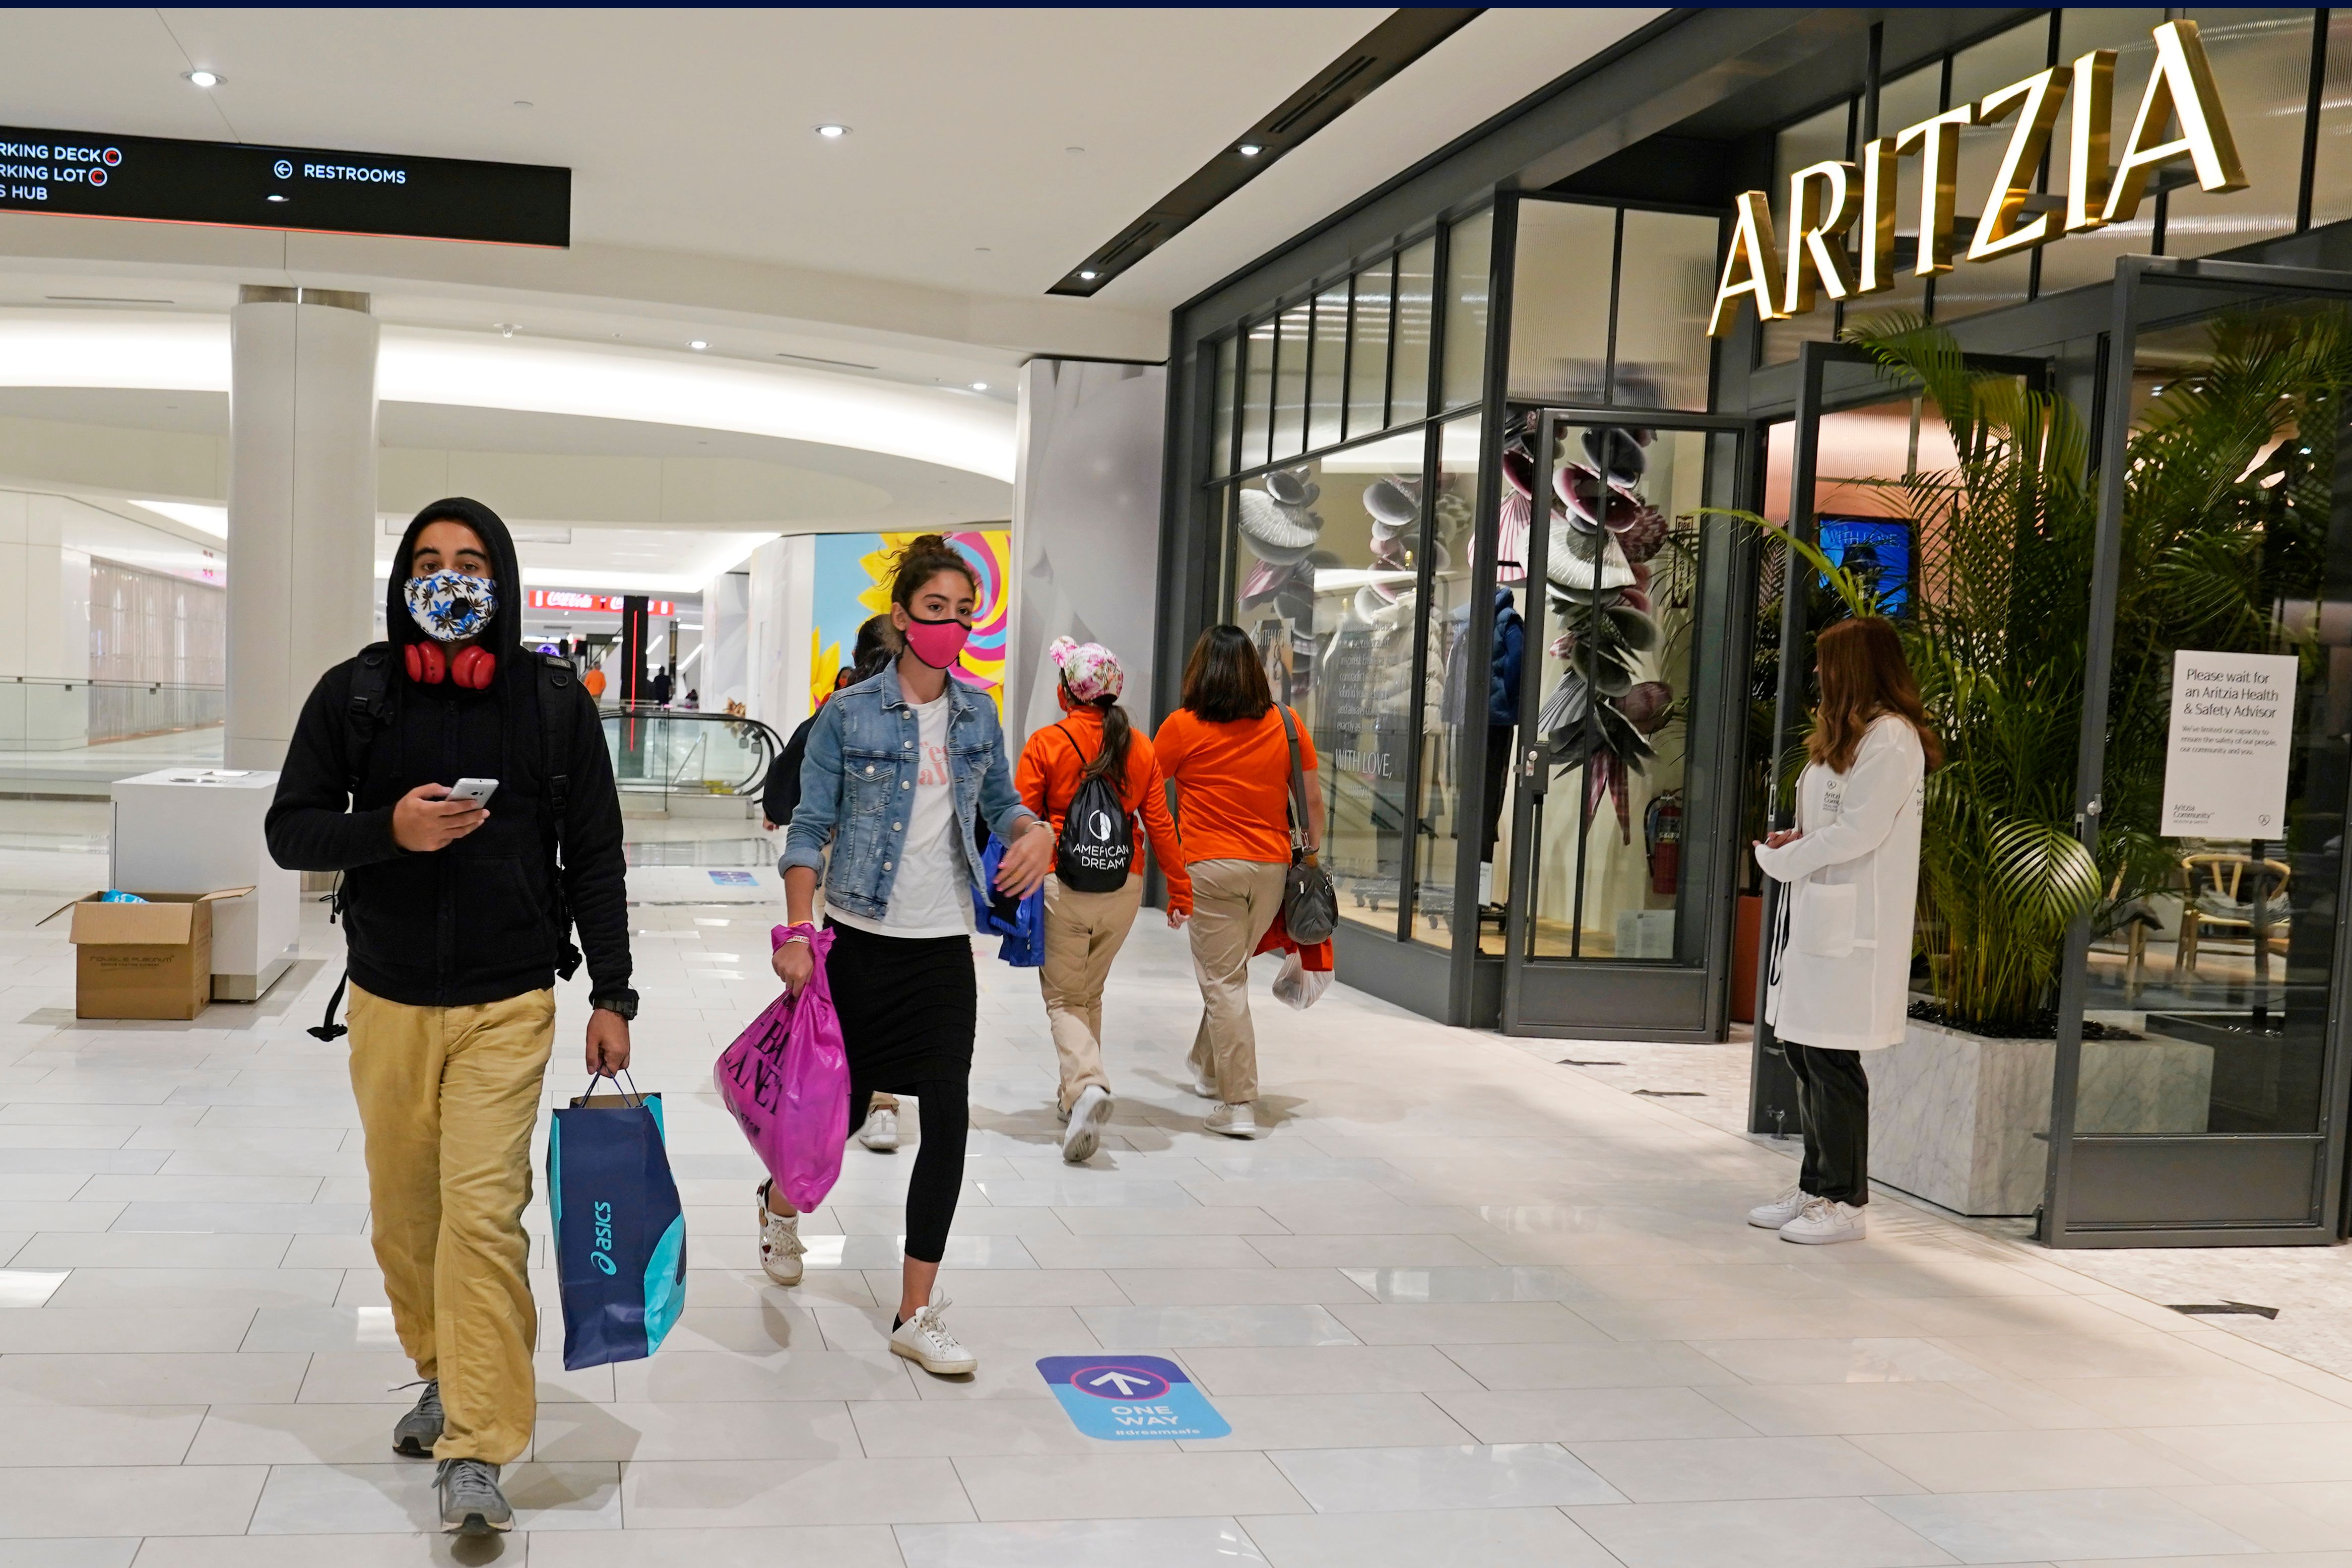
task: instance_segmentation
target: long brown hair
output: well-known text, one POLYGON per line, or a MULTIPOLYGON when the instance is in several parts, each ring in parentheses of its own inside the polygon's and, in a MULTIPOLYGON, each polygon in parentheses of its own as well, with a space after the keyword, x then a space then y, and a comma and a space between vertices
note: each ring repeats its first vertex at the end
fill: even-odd
POLYGON ((915 536, 893 557, 892 603, 903 607, 910 606, 913 597, 935 576, 947 572, 960 572, 970 583, 976 600, 984 591, 977 568, 940 533, 927 533, 915 536))
POLYGON ((1274 704, 1266 674, 1248 633, 1237 626, 1226 624, 1211 626, 1199 637, 1188 659, 1181 681, 1181 705, 1205 722, 1225 722, 1260 720, 1274 704))
POLYGON ((1810 757, 1841 775, 1850 770, 1868 727, 1878 718, 1894 714, 1906 721, 1916 733, 1930 772, 1941 763, 1941 742, 1928 725, 1923 702, 1894 625, 1881 616, 1860 616, 1832 624, 1816 638, 1816 660, 1822 700, 1807 745, 1810 757))

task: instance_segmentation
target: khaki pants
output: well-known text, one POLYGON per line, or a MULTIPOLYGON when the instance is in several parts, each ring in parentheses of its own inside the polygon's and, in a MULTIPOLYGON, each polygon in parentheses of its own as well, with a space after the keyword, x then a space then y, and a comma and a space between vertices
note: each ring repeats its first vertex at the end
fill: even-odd
POLYGON ((1059 1105, 1067 1111, 1087 1087, 1109 1088, 1102 1065, 1101 1002, 1110 966, 1138 916, 1145 878, 1132 873, 1119 889, 1108 892, 1080 892, 1065 887, 1057 877, 1048 876, 1044 884, 1045 924, 1041 986, 1059 1065, 1059 1105))
POLYGON ((471 1458, 503 1466, 523 1454, 535 1423, 536 1316, 527 1272, 530 1245, 520 1217, 531 1194, 530 1145, 556 1016, 552 990, 538 990, 488 1005, 438 1008, 401 1005, 373 996, 355 984, 350 990, 351 1075, 364 1132, 374 1247, 399 1339, 422 1377, 440 1379, 446 1426, 435 1458, 471 1458))
POLYGON ((1194 1071, 1215 1087, 1222 1102, 1246 1105, 1257 1098, 1256 1050, 1247 990, 1249 959, 1280 911, 1287 863, 1222 859, 1195 862, 1187 868, 1193 882, 1194 908, 1190 925, 1192 949, 1204 1009, 1189 1060, 1194 1071))

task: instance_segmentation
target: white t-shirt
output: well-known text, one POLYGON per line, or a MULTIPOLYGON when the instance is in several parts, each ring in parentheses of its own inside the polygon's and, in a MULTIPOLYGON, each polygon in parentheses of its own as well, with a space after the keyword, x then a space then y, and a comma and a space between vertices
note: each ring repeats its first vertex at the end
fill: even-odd
POLYGON ((906 824, 885 917, 878 920, 855 915, 834 907, 831 919, 877 934, 904 938, 929 938, 967 935, 973 930, 971 897, 964 857, 955 839, 959 831, 948 750, 950 706, 948 693, 930 702, 908 705, 919 719, 919 765, 912 800, 906 824))

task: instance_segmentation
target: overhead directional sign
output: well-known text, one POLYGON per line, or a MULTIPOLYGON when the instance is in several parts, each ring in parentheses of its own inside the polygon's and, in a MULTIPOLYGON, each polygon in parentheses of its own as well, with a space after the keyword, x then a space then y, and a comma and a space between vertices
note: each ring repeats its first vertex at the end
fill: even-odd
POLYGON ((1035 1365, 1082 1435, 1112 1440, 1213 1438, 1229 1436, 1232 1428, 1177 1364, 1161 1357, 1100 1354, 1041 1358, 1035 1365))
POLYGON ((0 127, 0 210, 145 221, 404 237, 554 247, 569 246, 570 169, 466 160, 153 138, 56 130, 0 127))

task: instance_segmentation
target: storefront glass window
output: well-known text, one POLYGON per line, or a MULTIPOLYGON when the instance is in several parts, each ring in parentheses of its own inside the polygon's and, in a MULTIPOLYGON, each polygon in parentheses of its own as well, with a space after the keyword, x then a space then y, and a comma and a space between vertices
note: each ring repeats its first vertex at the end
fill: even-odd
POLYGON ((1234 415, 1237 340, 1229 336, 1216 346, 1210 459, 1210 473, 1216 478, 1230 472, 1234 415))
MULTIPOLYGON (((1423 713, 1423 733, 1415 821, 1420 835, 1411 940, 1440 948, 1451 947, 1456 918, 1455 879, 1465 834, 1483 861, 1495 861, 1495 826, 1501 821, 1511 733, 1508 726, 1491 727, 1487 685, 1492 667, 1491 650, 1483 655, 1468 642, 1474 546, 1472 531, 1478 482, 1482 421, 1473 416, 1448 422, 1441 430, 1438 468, 1430 510, 1432 537, 1423 713), (1464 801, 1461 785, 1462 748, 1466 733, 1482 739, 1495 757, 1484 800, 1464 801)), ((1507 858, 1491 877, 1482 872, 1481 903, 1500 902, 1507 884, 1507 858)))
POLYGON ((1432 237, 1408 248, 1398 257, 1398 308, 1389 419, 1391 426, 1422 419, 1428 414, 1432 321, 1434 284, 1435 239, 1432 237))
POLYGON ((2311 217, 2315 227, 2352 216, 2352 11, 2332 8, 2329 15, 2311 217))
POLYGON ((1315 302, 1307 446, 1311 449, 1335 445, 1341 439, 1346 384, 1349 303, 1349 290, 1345 282, 1322 293, 1315 302))
POLYGON ((1482 397, 1489 309, 1488 296, 1493 248, 1493 216, 1491 208, 1454 225, 1449 237, 1443 379, 1443 405, 1453 408, 1478 402, 1482 397))
MULTIPOLYGON (((2051 37, 2049 17, 2042 16, 1953 56, 1948 98, 1952 106, 1974 101, 2047 68, 2051 37)), ((2028 250, 1979 264, 1958 258, 1954 269, 1936 279, 1935 313, 1938 321, 1957 319, 2027 300, 2033 259, 2028 250)), ((1965 127, 1959 132, 1957 181, 1960 223, 1956 226, 1956 256, 1963 256, 2015 128, 2014 114, 1992 124, 1965 127)))
POLYGON ((1682 886, 1679 858, 1688 704, 1696 626, 1701 508, 1709 505, 1710 447, 1728 438, 1700 432, 1568 426, 1559 430, 1553 462, 1569 505, 1554 507, 1541 546, 1546 590, 1542 645, 1525 651, 1540 668, 1538 731, 1550 767, 1532 820, 1537 837, 1528 952, 1534 957, 1675 962, 1682 886))
POLYGON ((1307 427, 1306 413, 1311 302, 1303 300, 1279 316, 1276 363, 1273 458, 1278 461, 1304 451, 1307 427))
POLYGON ((1338 887, 1342 917, 1394 934, 1402 869, 1410 747, 1423 433, 1416 429, 1276 470, 1243 486, 1237 497, 1241 579, 1236 596, 1239 621, 1256 639, 1276 695, 1297 710, 1318 751, 1327 816, 1323 860, 1338 887))
POLYGON ((1241 448, 1236 466, 1243 470, 1257 467, 1267 461, 1274 376, 1275 322, 1268 319, 1248 329, 1244 348, 1245 364, 1241 384, 1243 393, 1241 448))
POLYGON ((1346 434, 1351 438, 1385 429, 1394 261, 1391 258, 1359 274, 1355 280, 1349 369, 1349 405, 1346 434))
POLYGON ((2192 185, 2173 191, 2168 197, 2164 252, 2172 256, 2203 256, 2294 232, 2299 199, 2314 25, 2311 9, 2200 9, 2187 13, 2196 20, 2250 184, 2242 191, 2217 195, 2192 185))
MULTIPOLYGON (((2118 55, 2114 81, 2115 137, 2124 137, 2144 92, 2153 58, 2152 31, 2168 18, 2165 10, 2151 8, 2069 8, 2060 12, 2060 55, 2068 63, 2094 48, 2115 48, 2118 55)), ((2076 287, 2113 282, 2116 258, 2126 254, 2149 254, 2155 250, 2154 222, 2157 202, 2145 199, 2135 219, 2086 233, 2068 236, 2042 247, 2040 292, 2044 295, 2076 287)), ((2053 191, 2063 188, 2068 179, 2063 158, 2053 163, 2053 191)))
MULTIPOLYGON (((1850 157, 1850 131, 1853 111, 1851 101, 1843 100, 1781 131, 1775 139, 1774 180, 1769 191, 1776 232, 1784 243, 1793 231, 1788 211, 1790 176, 1798 169, 1826 160, 1843 160, 1850 157)), ((1824 300, 1810 313, 1764 325, 1762 363, 1770 363, 1795 359, 1799 344, 1806 341, 1828 341, 1835 337, 1837 312, 1833 304, 1824 300)))
POLYGON ((1715 287, 1721 224, 1714 217, 1626 209, 1622 216, 1611 402, 1621 405, 1696 410, 1707 408, 1712 344, 1706 332, 1715 287))
MULTIPOLYGON (((1510 334, 1509 377, 1513 400, 1591 405, 1605 398, 1616 223, 1615 208, 1579 203, 1526 200, 1517 214, 1510 334)), ((1707 295, 1713 296, 1713 256, 1709 253, 1707 295)))

